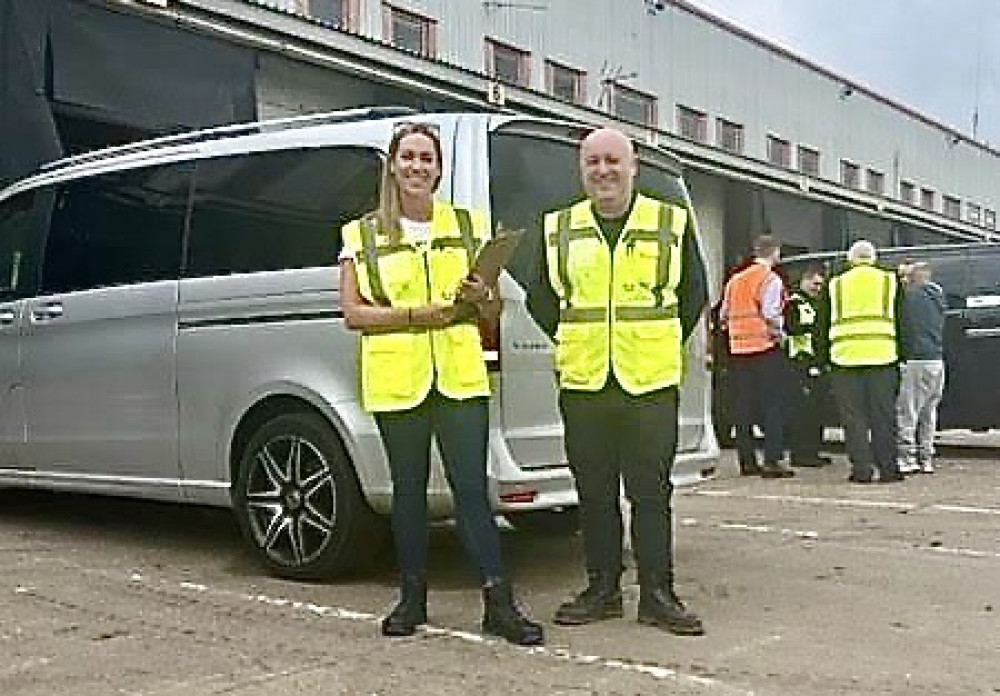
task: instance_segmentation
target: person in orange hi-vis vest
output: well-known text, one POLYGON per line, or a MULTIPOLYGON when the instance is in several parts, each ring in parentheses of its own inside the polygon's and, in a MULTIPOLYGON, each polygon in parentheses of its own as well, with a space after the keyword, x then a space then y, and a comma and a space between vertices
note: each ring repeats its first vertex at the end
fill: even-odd
POLYGON ((725 286, 720 314, 729 336, 729 362, 734 398, 733 406, 740 474, 776 478, 790 478, 795 473, 782 464, 783 446, 784 393, 787 380, 787 364, 782 350, 783 316, 786 294, 782 280, 773 269, 780 259, 780 241, 766 233, 755 240, 753 246, 754 259, 751 264, 731 277, 725 286), (764 464, 758 463, 754 447, 752 429, 757 414, 761 415, 764 434, 764 464))

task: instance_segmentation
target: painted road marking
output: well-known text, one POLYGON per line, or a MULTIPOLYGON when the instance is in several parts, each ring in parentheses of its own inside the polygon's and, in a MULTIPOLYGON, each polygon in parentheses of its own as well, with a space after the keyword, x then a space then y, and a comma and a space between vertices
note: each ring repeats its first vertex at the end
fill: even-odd
POLYGON ((697 496, 754 500, 812 505, 823 505, 839 507, 875 508, 882 509, 914 511, 935 511, 964 514, 1000 516, 1000 509, 972 506, 938 504, 922 505, 905 501, 887 501, 852 498, 831 498, 815 496, 801 496, 786 494, 739 494, 730 490, 697 490, 690 493, 697 496))

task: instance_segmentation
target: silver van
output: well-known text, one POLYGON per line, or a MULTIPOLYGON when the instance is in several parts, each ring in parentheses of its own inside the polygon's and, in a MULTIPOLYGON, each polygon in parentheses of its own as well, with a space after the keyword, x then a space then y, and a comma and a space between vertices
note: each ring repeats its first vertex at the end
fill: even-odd
MULTIPOLYGON (((402 109, 373 108, 219 128, 118 147, 61 160, 0 192, 0 486, 31 487, 232 507, 249 544, 270 571, 297 579, 327 576, 355 568, 383 535, 392 496, 387 462, 373 421, 356 400, 356 334, 346 329, 338 307, 340 226, 374 207, 379 174, 395 121, 415 119, 440 125, 445 157, 440 197, 490 212, 492 223, 539 232, 541 214, 578 195, 575 148, 580 131, 569 125, 494 114, 408 114, 402 109)), ((550 341, 526 312, 524 287, 537 263, 532 242, 524 243, 500 286, 505 305, 498 330, 484 333, 491 362, 490 484, 494 505, 515 526, 533 526, 559 512, 572 512, 577 500, 562 444, 550 341)), ((709 419, 710 380, 705 368, 703 331, 693 342, 683 394, 677 484, 696 481, 713 473, 717 450, 709 419)), ((676 162, 651 147, 643 150, 643 187, 690 205, 676 162)), ((433 514, 446 518, 452 506, 439 463, 433 472, 429 496, 433 514)))

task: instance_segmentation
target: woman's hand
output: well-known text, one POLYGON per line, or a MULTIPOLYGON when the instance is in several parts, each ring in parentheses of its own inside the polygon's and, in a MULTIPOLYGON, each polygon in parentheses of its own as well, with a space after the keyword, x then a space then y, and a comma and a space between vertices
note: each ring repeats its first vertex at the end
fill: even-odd
POLYGON ((484 282, 482 278, 475 274, 471 274, 462 280, 457 291, 458 302, 466 302, 477 305, 481 305, 492 300, 495 294, 492 288, 484 282))

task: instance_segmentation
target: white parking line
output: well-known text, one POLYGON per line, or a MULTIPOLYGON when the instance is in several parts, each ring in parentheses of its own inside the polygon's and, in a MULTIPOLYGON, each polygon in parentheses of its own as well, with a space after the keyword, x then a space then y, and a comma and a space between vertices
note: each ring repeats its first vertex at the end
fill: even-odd
POLYGON ((882 509, 916 511, 935 511, 964 514, 1000 516, 1000 509, 971 506, 939 504, 921 505, 906 501, 888 501, 851 498, 831 498, 815 496, 801 496, 786 494, 738 494, 731 490, 697 490, 690 493, 702 497, 733 498, 810 505, 822 505, 839 507, 875 508, 882 509))
MULTIPOLYGON (((642 674, 661 681, 670 681, 688 687, 697 687, 706 693, 727 696, 755 696, 755 692, 732 686, 711 678, 681 673, 674 669, 653 663, 639 662, 573 652, 565 649, 552 647, 521 647, 509 646, 530 655, 566 661, 583 666, 596 666, 608 669, 642 674)), ((233 598, 335 619, 365 623, 378 623, 382 616, 340 607, 323 605, 261 594, 245 594, 228 590, 214 589, 200 583, 182 582, 178 586, 186 590, 223 597, 233 598)), ((422 634, 460 640, 473 644, 506 645, 502 640, 475 633, 426 624, 418 630, 422 634)))

